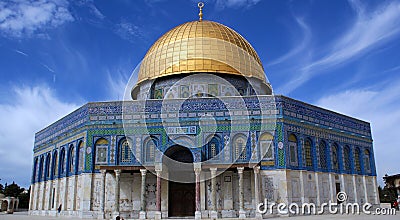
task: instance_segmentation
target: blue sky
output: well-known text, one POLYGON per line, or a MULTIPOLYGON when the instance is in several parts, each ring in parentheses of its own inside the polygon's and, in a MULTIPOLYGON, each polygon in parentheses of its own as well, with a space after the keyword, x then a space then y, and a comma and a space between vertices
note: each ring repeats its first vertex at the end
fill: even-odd
MULTIPOLYGON (((3 125, 0 129, 0 183, 15 181, 24 186, 29 186, 34 133, 87 102, 121 99, 129 76, 153 42, 165 32, 178 25, 198 18, 197 2, 188 0, 174 1, 153 0, 137 1, 122 0, 108 1, 89 1, 40 0, 30 1, 7 0, 0 2, 0 120, 3 125)), ((371 122, 374 141, 379 183, 385 173, 399 173, 398 162, 399 149, 397 145, 400 126, 400 1, 358 1, 298 0, 294 1, 272 0, 206 0, 204 10, 204 19, 222 23, 234 29, 247 39, 258 52, 276 94, 281 94, 371 122)))

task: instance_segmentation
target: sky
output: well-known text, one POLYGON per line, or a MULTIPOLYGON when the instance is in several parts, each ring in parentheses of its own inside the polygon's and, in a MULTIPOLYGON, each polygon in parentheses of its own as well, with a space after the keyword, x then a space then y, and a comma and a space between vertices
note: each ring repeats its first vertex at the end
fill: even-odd
MULTIPOLYGON (((31 174, 34 134, 87 102, 114 100, 121 100, 128 79, 151 45, 164 33, 182 23, 198 19, 197 1, 189 0, 168 1, 156 0, 131 1, 127 0, 77 0, 73 1, 57 0, 6 0, 0 2, 0 123, 0 184, 15 182, 25 187, 29 186, 31 174)), ((206 0, 203 10, 204 20, 212 20, 229 26, 246 38, 256 50, 262 61, 268 78, 276 94, 280 94, 367 121, 371 123, 379 185, 383 184, 382 175, 400 173, 398 164, 399 148, 397 139, 400 133, 400 1, 289 0, 206 0)))

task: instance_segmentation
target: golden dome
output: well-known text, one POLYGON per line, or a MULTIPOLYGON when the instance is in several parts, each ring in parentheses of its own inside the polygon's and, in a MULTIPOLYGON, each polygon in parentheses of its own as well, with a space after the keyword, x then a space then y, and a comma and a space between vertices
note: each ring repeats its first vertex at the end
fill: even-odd
POLYGON ((137 85, 142 81, 175 74, 200 72, 233 74, 248 77, 254 77, 266 82, 265 75, 262 64, 257 54, 249 42, 236 32, 230 28, 221 24, 210 21, 191 21, 178 26, 167 32, 154 43, 145 56, 140 66, 138 77, 137 85))

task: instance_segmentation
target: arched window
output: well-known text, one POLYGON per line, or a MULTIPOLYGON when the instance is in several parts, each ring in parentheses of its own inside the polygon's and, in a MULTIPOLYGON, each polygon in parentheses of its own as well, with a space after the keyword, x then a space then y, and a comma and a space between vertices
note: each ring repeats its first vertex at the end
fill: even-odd
POLYGON ((108 144, 109 144, 108 140, 104 139, 105 138, 101 138, 96 141, 95 162, 95 164, 107 164, 108 160, 108 144))
POLYGON ((41 156, 39 170, 39 181, 41 181, 43 179, 44 175, 44 158, 45 157, 41 156))
POLYGON ((32 178, 33 182, 36 182, 37 181, 37 177, 38 163, 38 158, 35 158, 34 163, 33 171, 33 175, 32 178))
POLYGON ((364 164, 365 172, 369 172, 367 173, 371 172, 370 156, 370 152, 366 149, 364 152, 364 164))
POLYGON ((79 146, 78 149, 79 149, 78 160, 78 171, 83 171, 84 169, 84 146, 82 141, 81 141, 78 146, 79 146))
POLYGON ((295 166, 299 165, 298 164, 297 155, 298 157, 297 152, 298 142, 297 138, 294 134, 290 134, 288 138, 289 143, 288 148, 289 146, 289 155, 290 165, 295 166))
POLYGON ((153 162, 155 158, 155 152, 156 144, 156 140, 152 138, 151 138, 146 142, 145 149, 145 161, 148 162, 153 162))
POLYGON ((45 171, 46 179, 49 179, 51 175, 50 171, 50 167, 51 157, 49 152, 46 157, 46 164, 45 168, 46 167, 45 171))
POLYGON ((60 174, 64 174, 65 172, 65 161, 66 163, 65 158, 65 150, 63 147, 60 154, 60 174))
POLYGON ((359 172, 361 171, 360 158, 360 149, 358 147, 355 149, 354 160, 355 170, 359 172))
POLYGON ((68 168, 69 173, 73 173, 75 169, 75 147, 72 145, 71 144, 69 151, 69 170, 68 168))
POLYGON ((217 136, 213 136, 208 142, 206 146, 205 152, 206 160, 215 159, 217 159, 220 149, 220 140, 217 136))
POLYGON ((274 154, 273 139, 274 139, 272 134, 268 133, 265 133, 261 135, 259 143, 259 148, 261 152, 261 158, 264 160, 274 160, 274 154))
POLYGON ((319 149, 319 166, 320 168, 325 169, 327 168, 327 150, 326 145, 324 141, 320 141, 319 144, 318 151, 319 149))
POLYGON ((307 138, 304 143, 304 151, 305 157, 306 167, 312 168, 313 167, 312 152, 312 143, 310 139, 308 138, 307 138))
POLYGON ((120 151, 119 149, 120 155, 120 161, 124 163, 131 162, 132 154, 131 147, 127 139, 123 139, 120 143, 120 151))
POLYGON ((351 169, 351 158, 350 147, 346 145, 344 148, 344 168, 346 171, 350 171, 351 169))
POLYGON ((237 135, 234 139, 233 143, 235 151, 235 158, 238 160, 246 160, 247 158, 246 140, 246 137, 243 135, 237 135))
POLYGON ((52 165, 52 176, 54 177, 58 175, 58 163, 59 165, 57 158, 58 154, 57 156, 57 152, 56 150, 53 154, 52 165))
POLYGON ((332 145, 332 169, 338 171, 339 169, 339 159, 338 146, 336 143, 332 145))

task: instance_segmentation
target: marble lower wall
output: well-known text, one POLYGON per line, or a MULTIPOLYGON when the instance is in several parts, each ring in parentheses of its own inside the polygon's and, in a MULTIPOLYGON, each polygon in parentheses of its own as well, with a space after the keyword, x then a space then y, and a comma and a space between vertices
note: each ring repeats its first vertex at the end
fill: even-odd
MULTIPOLYGON (((255 173, 251 170, 244 170, 243 175, 244 208, 246 212, 246 217, 256 217, 256 205, 262 201, 278 203, 299 203, 312 202, 318 205, 330 201, 336 201, 336 191, 346 192, 349 202, 363 203, 368 202, 378 206, 376 177, 343 174, 325 173, 303 171, 281 170, 261 170, 258 176, 259 186, 258 194, 260 201, 256 201, 255 173)), ((82 218, 97 218, 100 210, 100 198, 102 175, 98 173, 94 174, 85 174, 33 184, 31 188, 30 214, 54 216, 58 215, 82 218), (57 208, 62 205, 62 211, 58 213, 57 208)), ((218 216, 224 218, 234 218, 239 216, 239 194, 238 173, 233 170, 229 170, 216 177, 216 195, 218 216)), ((119 214, 126 219, 139 219, 141 190, 141 173, 121 173, 120 180, 120 187, 119 214)), ((115 214, 115 185, 116 181, 114 172, 108 172, 106 176, 105 203, 105 217, 112 219, 115 214)), ((153 218, 156 210, 156 176, 148 171, 145 190, 147 218, 153 218)), ((209 218, 211 203, 211 179, 200 183, 202 218, 209 218)), ((168 181, 162 179, 161 184, 161 209, 163 218, 168 218, 168 181)), ((201 174, 205 180, 210 175, 210 171, 203 170, 201 174)))

